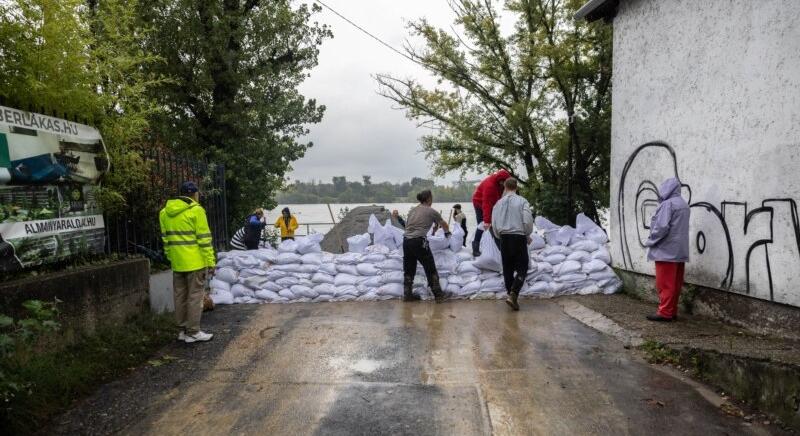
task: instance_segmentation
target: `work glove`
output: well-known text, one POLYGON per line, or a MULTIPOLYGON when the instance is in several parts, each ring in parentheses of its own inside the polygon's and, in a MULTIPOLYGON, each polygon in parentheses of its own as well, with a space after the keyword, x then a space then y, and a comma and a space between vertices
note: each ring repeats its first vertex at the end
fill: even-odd
POLYGON ((450 232, 445 232, 445 237, 448 238, 450 237, 452 233, 450 232))

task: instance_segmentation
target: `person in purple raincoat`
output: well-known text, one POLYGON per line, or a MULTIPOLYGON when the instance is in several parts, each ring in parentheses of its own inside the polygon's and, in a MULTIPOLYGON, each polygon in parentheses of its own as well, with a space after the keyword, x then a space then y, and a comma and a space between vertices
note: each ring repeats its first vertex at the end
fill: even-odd
POLYGON ((669 178, 662 183, 659 189, 659 205, 651 219, 650 230, 650 235, 644 246, 649 247, 648 260, 655 261, 656 281, 656 287, 659 295, 660 303, 656 314, 646 316, 649 321, 672 321, 676 319, 678 302, 684 279, 684 267, 689 258, 689 229, 690 209, 688 204, 681 195, 681 182, 676 178, 669 178))

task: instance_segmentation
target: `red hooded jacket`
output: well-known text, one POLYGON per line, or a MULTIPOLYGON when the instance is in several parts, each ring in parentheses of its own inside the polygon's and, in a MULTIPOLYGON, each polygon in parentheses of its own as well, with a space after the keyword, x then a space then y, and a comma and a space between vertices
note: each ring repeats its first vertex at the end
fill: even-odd
POLYGON ((483 214, 483 222, 491 223, 493 207, 502 196, 504 189, 502 185, 511 175, 505 169, 501 169, 483 180, 478 186, 472 198, 473 204, 481 207, 483 214))

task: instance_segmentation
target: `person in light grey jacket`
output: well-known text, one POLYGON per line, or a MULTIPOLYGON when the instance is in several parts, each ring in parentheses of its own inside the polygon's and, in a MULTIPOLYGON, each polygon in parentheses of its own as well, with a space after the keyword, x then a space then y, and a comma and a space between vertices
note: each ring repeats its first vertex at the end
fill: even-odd
POLYGON ((649 247, 648 259, 655 262, 656 286, 659 294, 660 304, 656 314, 646 316, 650 321, 673 321, 677 315, 677 306, 684 279, 684 263, 689 261, 689 230, 690 208, 687 202, 681 197, 681 182, 676 178, 669 178, 663 182, 659 189, 659 205, 651 219, 650 230, 650 235, 644 246, 649 247))
POLYGON ((500 248, 505 286, 508 293, 507 304, 514 310, 519 310, 518 297, 520 291, 524 285, 529 265, 529 257, 528 246, 533 228, 533 218, 528 201, 524 198, 517 194, 517 180, 509 177, 504 183, 505 190, 502 197, 495 205, 492 211, 491 230, 500 241, 500 248))

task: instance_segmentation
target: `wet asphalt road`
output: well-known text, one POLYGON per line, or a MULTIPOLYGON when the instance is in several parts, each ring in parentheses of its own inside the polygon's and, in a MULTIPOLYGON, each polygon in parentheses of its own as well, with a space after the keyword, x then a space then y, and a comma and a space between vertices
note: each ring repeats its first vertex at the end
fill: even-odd
POLYGON ((260 434, 271 435, 369 435, 385 434, 506 435, 712 435, 769 434, 768 428, 745 425, 743 421, 726 416, 690 386, 646 364, 619 343, 566 316, 555 301, 523 301, 523 310, 513 314, 502 301, 462 301, 443 304, 387 302, 337 303, 223 307, 205 316, 203 324, 218 335, 211 343, 195 345, 173 344, 161 353, 179 359, 161 366, 141 368, 126 378, 108 385, 64 416, 49 433, 195 435, 260 434))

